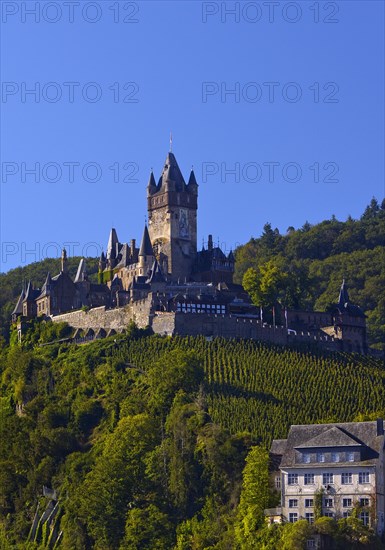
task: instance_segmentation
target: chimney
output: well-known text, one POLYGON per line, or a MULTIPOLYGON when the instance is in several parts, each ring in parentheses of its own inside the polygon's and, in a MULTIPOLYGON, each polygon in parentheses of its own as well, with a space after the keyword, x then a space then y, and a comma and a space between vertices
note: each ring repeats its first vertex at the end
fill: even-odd
POLYGON ((381 419, 377 419, 377 436, 384 435, 384 423, 383 419, 379 418, 381 419))
POLYGON ((134 256, 135 252, 136 239, 132 239, 130 243, 130 250, 131 256, 134 256))
POLYGON ((210 252, 213 248, 213 239, 211 234, 209 235, 208 236, 208 249, 210 252))

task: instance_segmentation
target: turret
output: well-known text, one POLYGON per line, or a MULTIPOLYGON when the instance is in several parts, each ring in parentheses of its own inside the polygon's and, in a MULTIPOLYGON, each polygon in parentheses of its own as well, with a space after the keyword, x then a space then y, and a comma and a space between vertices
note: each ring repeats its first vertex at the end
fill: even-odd
POLYGON ((154 176, 153 171, 151 171, 149 182, 147 186, 147 196, 149 196, 157 192, 157 188, 154 176))
POLYGON ((344 308, 346 304, 350 303, 349 302, 349 297, 347 289, 345 282, 345 280, 344 278, 340 289, 340 291, 338 301, 338 305, 342 308, 344 308))
POLYGON ((40 292, 35 290, 30 280, 28 283, 23 302, 23 316, 28 318, 35 317, 37 312, 36 309, 36 305, 35 301, 37 296, 40 292))
POLYGON ((193 194, 197 194, 198 192, 198 186, 193 169, 191 169, 189 180, 187 186, 188 191, 192 193, 193 194))
POLYGON ((106 258, 104 253, 103 250, 100 256, 99 263, 99 271, 104 271, 106 267, 106 258))
POLYGON ((13 311, 12 312, 12 322, 16 322, 18 317, 22 315, 23 315, 23 301, 25 297, 25 292, 24 287, 23 287, 15 307, 13 311))
MULTIPOLYGON (((146 267, 150 268, 151 265, 154 258, 154 254, 149 234, 148 229, 146 224, 144 228, 139 254, 139 261, 140 267, 144 268, 146 267)), ((144 272, 143 275, 147 275, 144 272)))
POLYGON ((86 263, 84 258, 82 258, 79 263, 79 264, 76 276, 74 282, 76 283, 85 281, 88 279, 87 272, 86 263))
POLYGON ((100 256, 98 268, 98 283, 101 284, 104 282, 103 279, 103 273, 106 268, 106 258, 104 252, 102 251, 100 256))
POLYGON ((107 259, 111 265, 117 256, 117 252, 118 238, 115 228, 112 228, 110 232, 107 248, 107 259))

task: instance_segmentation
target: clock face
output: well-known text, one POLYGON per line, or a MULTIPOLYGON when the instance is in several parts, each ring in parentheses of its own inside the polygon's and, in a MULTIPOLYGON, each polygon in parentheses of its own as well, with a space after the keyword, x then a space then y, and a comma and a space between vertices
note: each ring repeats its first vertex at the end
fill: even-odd
POLYGON ((188 216, 187 210, 188 209, 180 209, 179 216, 179 236, 182 238, 189 238, 188 216))

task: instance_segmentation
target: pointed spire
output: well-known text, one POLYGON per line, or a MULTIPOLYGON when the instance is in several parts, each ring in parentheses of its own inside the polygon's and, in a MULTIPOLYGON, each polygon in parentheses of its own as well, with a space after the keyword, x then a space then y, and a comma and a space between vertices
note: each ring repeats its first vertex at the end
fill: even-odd
POLYGON ((61 270, 62 272, 66 272, 67 270, 67 253, 65 248, 63 248, 61 256, 61 270))
POLYGON ((25 291, 23 287, 22 290, 14 309, 12 312, 12 315, 17 315, 22 314, 22 303, 25 297, 25 291))
POLYGON ((151 172, 148 185, 147 186, 147 192, 149 196, 157 191, 157 188, 154 176, 152 169, 151 172))
POLYGON ((188 184, 188 186, 198 186, 195 176, 194 170, 192 168, 190 174, 188 184))
POLYGON ((154 256, 153 250, 148 230, 147 225, 145 225, 141 243, 139 254, 139 256, 154 256))
POLYGON ((166 189, 180 191, 184 191, 186 184, 177 162, 173 152, 168 152, 160 180, 160 186, 166 189))
POLYGON ((116 257, 116 250, 118 242, 118 237, 115 228, 112 228, 110 232, 109 239, 107 247, 107 259, 115 259, 116 257))
POLYGON ((86 281, 87 279, 87 272, 86 263, 84 258, 81 258, 76 275, 74 282, 76 283, 79 282, 86 281))
POLYGON ((51 290, 52 282, 52 278, 50 272, 48 272, 44 283, 41 290, 40 295, 37 297, 40 298, 49 295, 51 290))
POLYGON ((345 280, 344 278, 341 286, 339 295, 338 304, 341 307, 345 307, 345 304, 349 303, 349 297, 347 289, 345 282, 345 280))
POLYGON ((29 279, 27 286, 26 293, 25 291, 25 296, 23 301, 33 300, 34 299, 33 294, 33 287, 31 282, 29 279))
POLYGON ((235 258, 232 250, 231 249, 228 255, 228 260, 232 262, 236 261, 235 260, 235 258))

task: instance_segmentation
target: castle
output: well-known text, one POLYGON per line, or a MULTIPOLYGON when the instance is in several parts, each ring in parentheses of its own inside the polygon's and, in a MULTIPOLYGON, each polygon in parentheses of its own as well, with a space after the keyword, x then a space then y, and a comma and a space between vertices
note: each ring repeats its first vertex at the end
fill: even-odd
POLYGON ((114 228, 110 232, 106 253, 102 253, 99 261, 98 284, 89 281, 85 260, 81 260, 74 280, 68 275, 66 250, 62 252, 60 273, 53 278, 49 272, 41 289, 34 288, 31 282, 23 289, 12 314, 12 321, 18 323, 19 339, 22 334, 25 320, 41 316, 56 322, 65 321, 78 332, 95 338, 124 330, 132 319, 141 327, 150 326, 155 333, 166 334, 220 336, 231 338, 250 338, 285 344, 295 341, 304 342, 314 341, 327 348, 365 353, 367 349, 365 316, 359 307, 351 304, 344 281, 336 308, 329 313, 319 312, 287 311, 285 326, 273 326, 263 322, 259 312, 241 286, 233 283, 235 259, 232 250, 227 254, 208 237, 207 246, 198 251, 197 240, 198 185, 192 169, 187 184, 171 150, 166 158, 162 173, 157 184, 152 171, 147 187, 148 224, 144 228, 140 247, 133 238, 129 243, 121 243, 114 228))

